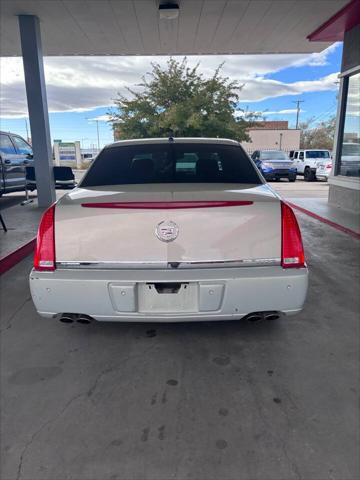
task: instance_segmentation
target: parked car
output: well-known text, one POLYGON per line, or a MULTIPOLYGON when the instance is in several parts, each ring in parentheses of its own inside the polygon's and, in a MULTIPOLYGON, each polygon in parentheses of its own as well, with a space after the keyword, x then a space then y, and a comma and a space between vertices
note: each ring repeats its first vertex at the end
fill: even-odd
POLYGON ((345 142, 342 144, 340 170, 338 174, 346 176, 351 176, 360 177, 360 143, 350 142, 345 142))
POLYGON ((257 150, 252 154, 252 158, 262 174, 267 181, 272 180, 278 181, 282 178, 287 178, 290 182, 294 182, 296 179, 296 169, 286 153, 280 150, 257 150))
POLYGON ((305 181, 315 181, 317 176, 316 171, 319 166, 325 164, 325 165, 331 163, 331 156, 329 150, 319 149, 305 149, 301 150, 295 150, 293 154, 293 159, 294 165, 297 169, 297 175, 303 175, 305 181))
POLYGON ((316 169, 316 179, 318 180, 322 180, 327 181, 330 174, 331 174, 332 168, 332 160, 330 159, 325 162, 321 163, 319 163, 316 169))
POLYGON ((24 190, 26 181, 25 176, 25 170, 27 166, 33 166, 33 154, 31 146, 19 135, 8 132, 0 132, 0 133, 0 195, 11 192, 24 190))
POLYGON ((86 153, 82 155, 82 168, 83 168, 87 169, 92 163, 96 157, 96 154, 88 154, 86 153))
POLYGON ((51 318, 59 317, 63 322, 99 320, 162 322, 239 319, 246 316, 249 320, 276 319, 281 313, 291 315, 301 311, 306 297, 308 277, 300 231, 293 211, 266 183, 239 143, 231 140, 199 138, 123 140, 107 146, 99 154, 77 188, 68 193, 46 211, 40 223, 33 269, 30 275, 30 289, 35 306, 40 315, 51 318))
MULTIPOLYGON (((71 167, 67 166, 54 166, 53 168, 54 182, 55 188, 64 189, 71 189, 75 187, 76 183, 75 176, 71 167)), ((28 191, 34 191, 37 187, 36 182, 35 167, 26 167, 26 186, 28 191)))

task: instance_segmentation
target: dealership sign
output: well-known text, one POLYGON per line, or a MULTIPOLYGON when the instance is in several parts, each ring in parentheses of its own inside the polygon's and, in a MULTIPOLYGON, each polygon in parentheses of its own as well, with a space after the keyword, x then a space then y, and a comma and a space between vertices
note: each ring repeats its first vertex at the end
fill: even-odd
POLYGON ((54 141, 54 157, 56 165, 61 165, 74 167, 78 167, 81 163, 81 157, 80 142, 78 141, 72 142, 68 142, 54 141))

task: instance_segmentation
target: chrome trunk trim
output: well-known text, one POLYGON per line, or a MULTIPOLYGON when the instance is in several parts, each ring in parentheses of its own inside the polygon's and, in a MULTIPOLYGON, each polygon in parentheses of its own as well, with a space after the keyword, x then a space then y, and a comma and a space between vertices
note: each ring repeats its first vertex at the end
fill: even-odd
POLYGON ((61 261, 56 263, 56 267, 59 269, 99 269, 103 270, 110 269, 163 269, 183 269, 206 268, 227 268, 258 266, 277 266, 281 264, 281 258, 260 258, 258 259, 246 259, 226 261, 176 262, 112 262, 100 261, 96 262, 82 261, 61 261))

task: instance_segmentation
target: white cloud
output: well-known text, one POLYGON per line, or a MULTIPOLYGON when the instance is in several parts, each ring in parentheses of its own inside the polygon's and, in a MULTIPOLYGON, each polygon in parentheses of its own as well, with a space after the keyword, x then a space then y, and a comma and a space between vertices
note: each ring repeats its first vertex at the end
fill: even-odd
POLYGON ((111 119, 111 115, 105 114, 104 115, 100 115, 96 117, 90 118, 88 118, 88 121, 91 122, 99 121, 104 122, 109 122, 111 119))
POLYGON ((300 59, 293 65, 298 67, 303 66, 324 66, 329 64, 328 59, 329 54, 333 53, 337 49, 341 42, 336 42, 331 45, 326 49, 321 52, 311 54, 302 59, 300 59))
MULTIPOLYGON (((295 108, 291 109, 284 109, 276 111, 271 111, 265 110, 264 113, 265 117, 267 115, 282 115, 293 114, 297 112, 297 109, 295 108)), ((299 111, 300 113, 304 113, 306 111, 301 109, 299 111)))
POLYGON ((254 78, 249 82, 245 84, 241 97, 241 102, 254 102, 285 95, 300 95, 306 92, 326 91, 331 90, 337 90, 336 82, 338 77, 338 73, 333 73, 317 80, 301 81, 291 83, 287 83, 258 76, 254 78))
MULTIPOLYGON (((264 117, 266 117, 269 115, 289 115, 296 114, 298 109, 294 108, 292 109, 286 109, 271 111, 267 110, 261 111, 250 111, 252 112, 242 110, 238 110, 235 115, 237 117, 244 117, 249 113, 250 113, 264 117)), ((307 110, 300 109, 300 113, 305 113, 306 111, 307 110)))
MULTIPOLYGON (((90 111, 98 107, 110 107, 118 93, 126 94, 126 87, 133 87, 141 81, 142 75, 151 70, 151 62, 157 62, 164 65, 169 57, 48 57, 44 59, 49 112, 78 111, 90 111)), ((323 52, 309 55, 297 55, 291 54, 277 55, 191 56, 187 58, 192 66, 200 61, 200 70, 206 76, 210 76, 221 62, 225 62, 222 74, 245 85, 241 93, 241 101, 251 102, 284 95, 298 95, 303 92, 329 90, 335 90, 337 74, 332 74, 317 80, 287 83, 269 79, 265 76, 288 67, 298 67, 306 65, 326 65, 328 55, 337 47, 331 46, 323 52)), ((21 58, 0 58, 1 88, 0 113, 3 118, 17 118, 27 116, 27 107, 21 58)))

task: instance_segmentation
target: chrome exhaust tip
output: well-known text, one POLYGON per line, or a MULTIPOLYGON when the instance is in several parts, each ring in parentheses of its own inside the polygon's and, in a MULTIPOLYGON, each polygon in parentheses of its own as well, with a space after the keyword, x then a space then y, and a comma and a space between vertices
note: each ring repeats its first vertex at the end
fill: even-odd
POLYGON ((247 320, 250 322, 255 322, 253 323, 263 320, 263 315, 259 313, 255 313, 253 314, 249 314, 251 315, 247 316, 247 320))
POLYGON ((77 316, 76 321, 81 324, 89 324, 93 321, 92 317, 89 316, 84 314, 81 314, 77 316))
POLYGON ((59 319, 61 323, 73 323, 74 321, 74 315, 69 313, 65 313, 61 315, 59 319))
POLYGON ((280 318, 280 315, 279 314, 274 312, 274 313, 265 314, 265 319, 271 321, 276 320, 280 318))

